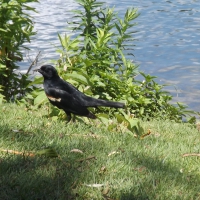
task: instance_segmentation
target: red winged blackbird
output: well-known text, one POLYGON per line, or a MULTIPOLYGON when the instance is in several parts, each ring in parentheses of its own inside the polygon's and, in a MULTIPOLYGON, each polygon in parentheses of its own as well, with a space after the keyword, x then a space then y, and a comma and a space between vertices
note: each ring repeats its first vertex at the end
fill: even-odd
POLYGON ((71 113, 75 115, 83 116, 94 119, 97 117, 86 108, 89 107, 94 107, 101 106, 118 108, 122 108, 124 107, 124 103, 115 102, 98 99, 97 99, 87 96, 74 87, 74 86, 60 78, 56 70, 53 66, 49 65, 43 65, 40 69, 34 70, 39 72, 43 75, 44 79, 44 83, 43 84, 46 95, 51 103, 59 108, 64 110, 67 116, 68 120, 68 123, 71 119, 71 113))

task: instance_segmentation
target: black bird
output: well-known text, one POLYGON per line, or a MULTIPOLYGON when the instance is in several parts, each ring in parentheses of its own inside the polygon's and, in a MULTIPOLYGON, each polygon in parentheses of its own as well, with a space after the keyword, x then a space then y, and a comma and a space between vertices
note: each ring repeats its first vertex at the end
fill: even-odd
POLYGON ((59 108, 64 110, 67 116, 68 120, 68 123, 71 119, 71 113, 75 115, 83 116, 94 119, 97 117, 86 108, 89 107, 94 107, 101 106, 118 108, 122 108, 124 107, 124 103, 115 102, 98 99, 97 99, 87 96, 74 87, 74 86, 60 78, 56 70, 53 66, 49 65, 44 65, 39 69, 35 70, 42 74, 44 78, 44 82, 43 84, 46 95, 51 103, 59 108))

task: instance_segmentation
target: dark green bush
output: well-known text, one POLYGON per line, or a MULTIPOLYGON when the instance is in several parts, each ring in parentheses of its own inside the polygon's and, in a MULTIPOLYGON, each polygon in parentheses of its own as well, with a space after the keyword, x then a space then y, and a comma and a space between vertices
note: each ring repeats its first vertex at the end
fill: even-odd
POLYGON ((27 84, 29 83, 27 75, 17 74, 14 71, 20 67, 16 63, 23 60, 22 49, 27 47, 22 46, 26 42, 30 42, 30 37, 35 34, 33 31, 33 24, 31 16, 25 11, 35 11, 35 9, 25 4, 32 2, 37 2, 37 0, 0 0, 0 90, 1 94, 0 96, 1 102, 4 97, 7 101, 15 99, 17 97, 24 96, 25 93, 28 92, 26 88, 27 84))

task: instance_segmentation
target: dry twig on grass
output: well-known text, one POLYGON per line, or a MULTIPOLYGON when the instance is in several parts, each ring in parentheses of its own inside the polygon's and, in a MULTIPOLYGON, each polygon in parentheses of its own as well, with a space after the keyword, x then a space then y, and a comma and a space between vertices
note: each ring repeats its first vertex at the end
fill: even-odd
POLYGON ((195 156, 200 157, 200 154, 198 153, 186 153, 181 156, 184 157, 195 156))

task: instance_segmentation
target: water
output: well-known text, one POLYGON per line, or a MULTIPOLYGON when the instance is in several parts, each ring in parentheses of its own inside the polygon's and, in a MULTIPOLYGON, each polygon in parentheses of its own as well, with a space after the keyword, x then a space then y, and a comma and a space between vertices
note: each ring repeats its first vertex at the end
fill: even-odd
MULTIPOLYGON (((178 0, 174 1, 158 0, 124 0, 120 1, 112 0, 108 0, 106 4, 111 7, 115 6, 115 11, 119 11, 119 16, 123 16, 127 8, 132 7, 138 8, 140 15, 135 21, 139 24, 133 28, 139 32, 133 36, 137 39, 134 43, 135 47, 134 53, 135 57, 134 61, 140 65, 140 70, 153 75, 158 76, 158 81, 163 84, 168 83, 172 86, 165 88, 172 93, 176 101, 180 101, 189 105, 189 108, 200 111, 200 87, 198 83, 200 75, 200 0, 178 0)), ((57 33, 69 33, 66 28, 67 26, 67 21, 73 21, 73 15, 70 11, 79 7, 73 0, 64 1, 60 0, 55 1, 51 0, 44 0, 37 4, 31 4, 37 8, 38 13, 33 13, 35 24, 35 29, 37 30, 37 34, 31 44, 27 44, 31 49, 28 56, 33 59, 40 49, 42 52, 42 57, 38 65, 49 63, 51 59, 56 59, 60 56, 55 51, 56 47, 60 47, 58 39, 57 33)), ((30 64, 28 57, 21 66, 21 70, 26 70, 30 64)))

